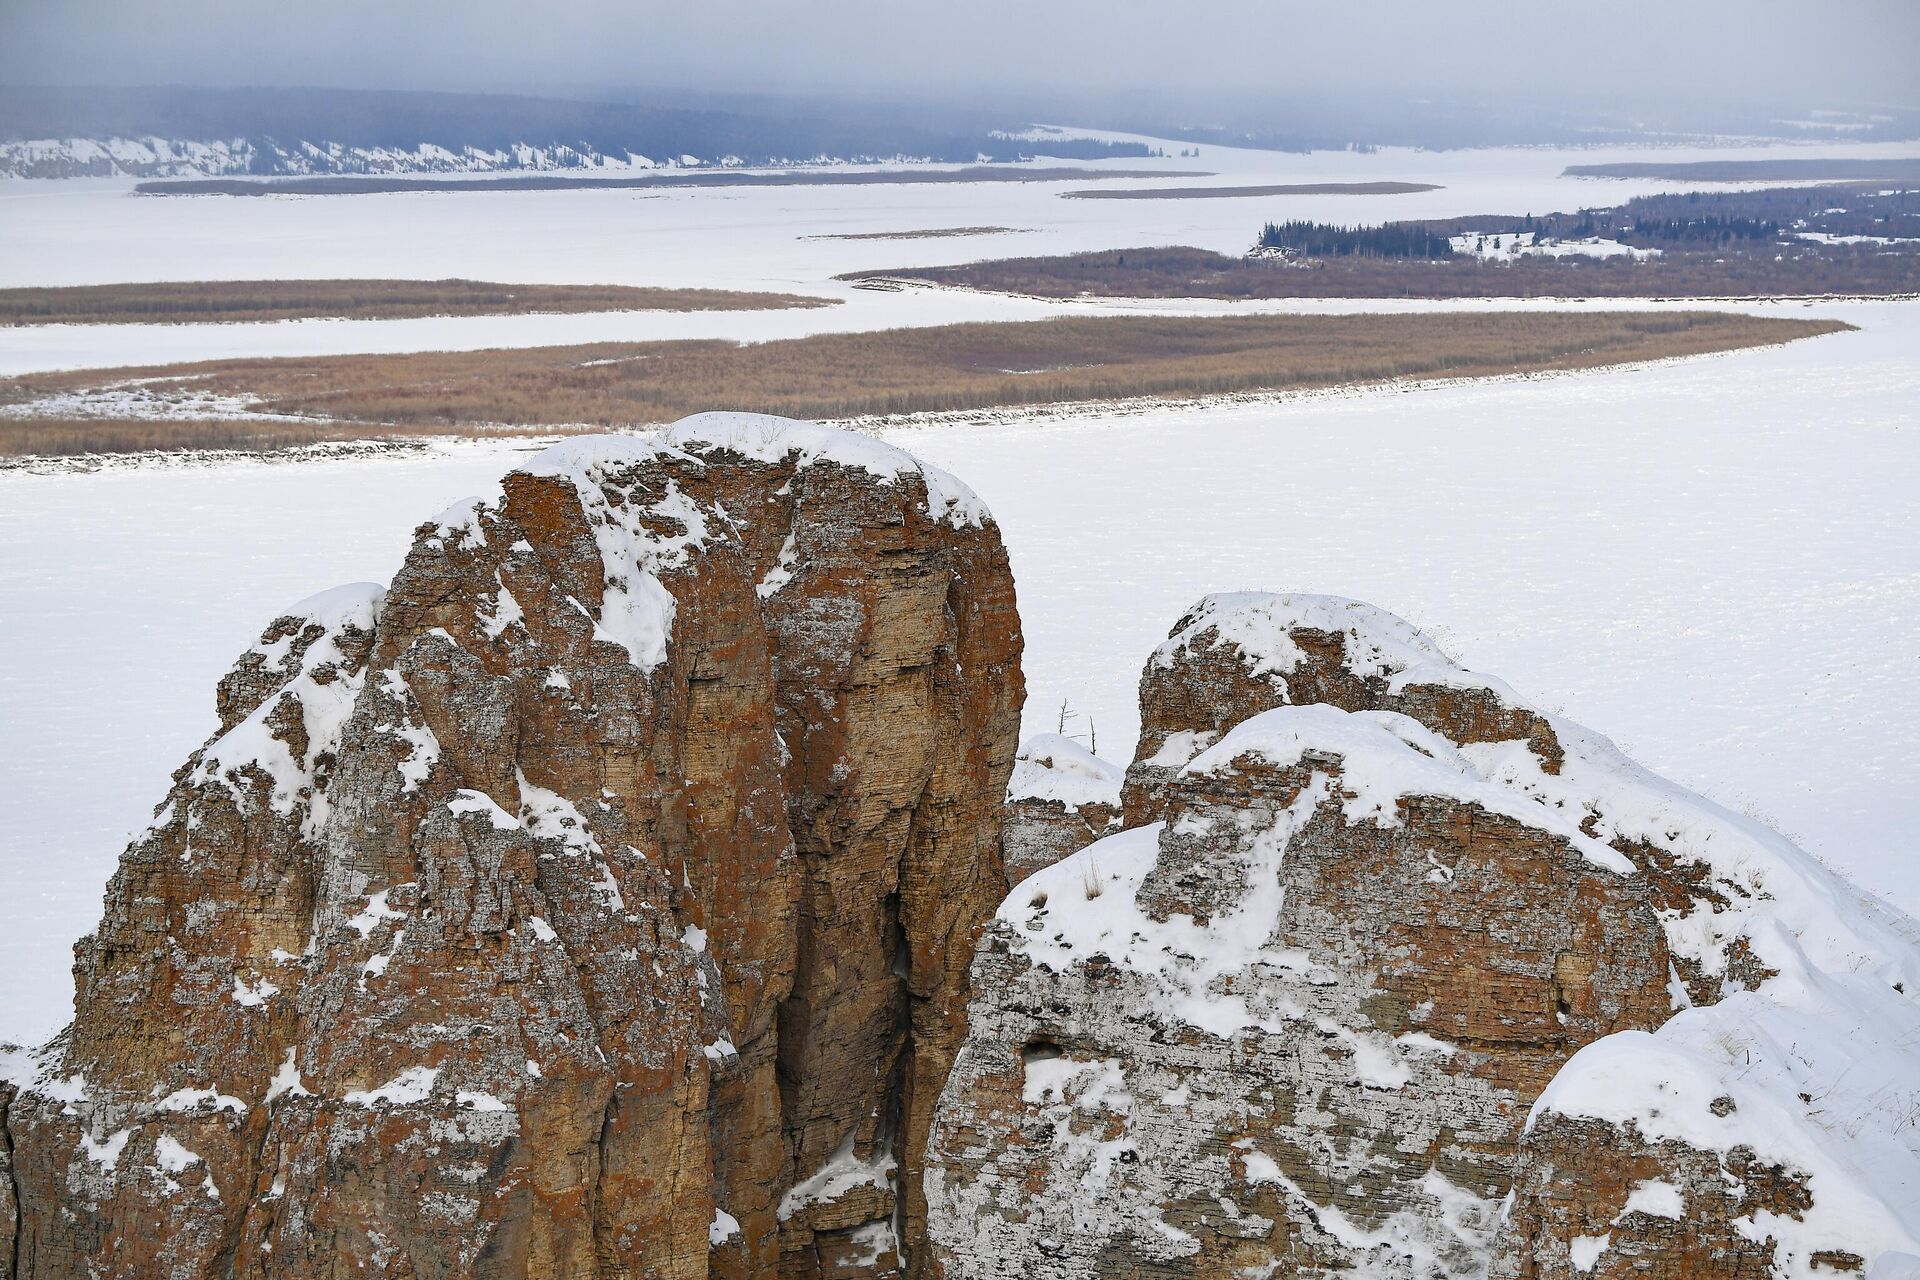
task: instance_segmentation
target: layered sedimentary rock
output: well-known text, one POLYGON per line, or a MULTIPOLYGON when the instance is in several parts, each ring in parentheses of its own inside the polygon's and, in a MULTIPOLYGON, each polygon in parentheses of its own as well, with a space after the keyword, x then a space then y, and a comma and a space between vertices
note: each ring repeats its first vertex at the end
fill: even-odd
POLYGON ((1124 789, 1126 826, 1137 826, 1160 817, 1160 792, 1182 767, 1232 727, 1255 714, 1278 706, 1323 704, 1351 711, 1393 711, 1412 716, 1457 744, 1524 741, 1547 773, 1558 772, 1562 752, 1547 721, 1498 681, 1462 671, 1442 650, 1410 624, 1379 609, 1336 597, 1299 594, 1227 593, 1207 596, 1181 617, 1147 663, 1140 680, 1141 731, 1124 789))
POLYGON ((1008 787, 1002 835, 1004 862, 1012 885, 1121 828, 1122 769, 1098 757, 1075 740, 1056 734, 1039 734, 1022 743, 1008 787))
POLYGON ((1920 1163, 1912 1130, 1920 1108, 1920 1006, 1872 973, 1827 973, 1801 966, 1792 976, 1680 1013, 1653 1035, 1612 1036, 1577 1054, 1538 1101, 1521 1144, 1514 1203, 1498 1238, 1491 1273, 1497 1280, 1529 1280, 1578 1273, 1601 1280, 1651 1276, 1704 1280, 1870 1276, 1880 1280, 1920 1272, 1920 1163))
POLYGON ((968 960, 981 925, 1005 890, 998 830, 1022 690, 1011 578, 995 525, 963 485, 873 441, 775 419, 705 414, 653 439, 583 438, 505 477, 501 501, 465 503, 422 529, 394 582, 318 596, 274 623, 219 686, 220 730, 190 761, 110 885, 100 929, 76 947, 77 1018, 7 1107, 20 1279, 95 1274, 673 1277, 887 1275, 918 1245, 920 1152, 933 1100, 965 1033, 968 960))
POLYGON ((1843 885, 1777 835, 1639 769, 1601 737, 1526 704, 1502 684, 1463 670, 1406 623, 1363 605, 1325 597, 1245 595, 1202 600, 1150 660, 1141 681, 1143 736, 1125 788, 1128 829, 1024 881, 1001 908, 976 961, 974 1027, 939 1109, 929 1156, 930 1234, 948 1276, 1484 1276, 1800 1277, 1899 1264, 1920 1211, 1920 1136, 1895 1113, 1919 1106, 1913 926, 1843 885), (1865 1043, 1844 1028, 1880 1020, 1895 1030, 1865 1043))

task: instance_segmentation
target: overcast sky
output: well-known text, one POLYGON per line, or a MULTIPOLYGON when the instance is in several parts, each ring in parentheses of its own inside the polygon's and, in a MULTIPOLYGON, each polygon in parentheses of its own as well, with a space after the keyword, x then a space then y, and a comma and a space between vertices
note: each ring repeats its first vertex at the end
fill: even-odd
POLYGON ((0 80, 15 82, 271 84, 551 92, 641 92, 690 84, 715 89, 942 96, 1094 91, 1181 93, 1342 90, 1392 92, 1504 90, 1512 92, 1920 104, 1920 1, 1906 0, 1445 0, 1318 0, 1310 5, 1272 0, 953 0, 937 5, 914 0, 532 0, 0 0, 0 80))

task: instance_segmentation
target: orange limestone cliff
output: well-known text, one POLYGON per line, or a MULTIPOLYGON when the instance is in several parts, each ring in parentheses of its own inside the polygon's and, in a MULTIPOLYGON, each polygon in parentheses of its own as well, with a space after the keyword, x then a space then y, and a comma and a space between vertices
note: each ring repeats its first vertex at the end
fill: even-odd
POLYGON ((276 620, 218 687, 219 730, 184 764, 150 828, 123 855, 97 932, 76 946, 77 1016, 1 1097, 12 1169, 7 1210, 16 1280, 85 1276, 812 1277, 895 1274, 917 1266, 925 1227, 919 1175, 932 1106, 965 1035, 973 944, 1007 887, 998 838, 1023 693, 1013 583, 996 524, 963 484, 871 439, 774 418, 715 413, 650 438, 592 437, 561 444, 505 477, 499 502, 470 501, 423 526, 393 583, 326 592, 276 620))

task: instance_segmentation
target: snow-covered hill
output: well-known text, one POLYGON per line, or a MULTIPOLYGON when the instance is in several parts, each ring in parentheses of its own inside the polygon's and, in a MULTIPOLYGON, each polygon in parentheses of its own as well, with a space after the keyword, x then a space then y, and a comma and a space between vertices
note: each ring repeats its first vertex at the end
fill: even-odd
MULTIPOLYGON (((240 137, 207 141, 152 137, 60 138, 0 142, 0 176, 47 179, 87 177, 183 178, 258 175, 404 174, 593 169, 642 169, 701 165, 708 162, 691 155, 657 159, 628 152, 610 156, 590 146, 516 144, 496 151, 472 146, 455 150, 429 142, 408 148, 300 141, 286 144, 267 138, 240 137)), ((721 165, 741 163, 738 157, 722 156, 711 161, 721 165)))

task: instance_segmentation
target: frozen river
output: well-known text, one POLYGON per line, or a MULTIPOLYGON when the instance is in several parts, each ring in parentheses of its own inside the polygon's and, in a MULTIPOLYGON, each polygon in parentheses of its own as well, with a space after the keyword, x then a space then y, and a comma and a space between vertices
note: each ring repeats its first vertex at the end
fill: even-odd
MULTIPOLYGON (((1063 198, 1091 181, 702 188, 657 192, 628 189, 249 198, 136 196, 128 179, 46 183, 0 179, 0 287, 169 280, 346 277, 589 283, 786 291, 838 299, 838 306, 807 310, 155 326, 55 326, 0 331, 0 374, 247 356, 521 347, 576 342, 678 338, 768 339, 820 332, 1055 315, 1094 307, 919 290, 876 294, 833 279, 844 272, 1174 243, 1239 254, 1255 241, 1264 222, 1301 218, 1350 223, 1496 212, 1520 214, 1609 203, 1682 184, 1562 178, 1566 165, 1658 156, 1670 159, 1805 153, 1785 146, 1715 150, 1539 149, 1282 153, 1206 146, 1199 157, 1177 157, 1180 143, 1161 142, 1168 159, 1100 162, 1091 166, 1213 171, 1216 177, 1157 180, 1166 187, 1401 180, 1436 184, 1434 191, 1392 195, 1311 195, 1199 200, 1089 200, 1063 198), (843 241, 824 236, 982 226, 1010 228, 990 236, 843 241)), ((1129 307, 1174 312, 1294 309, 1296 304, 1208 304, 1129 307)), ((1909 154, 1911 144, 1828 144, 1821 155, 1909 154)))

